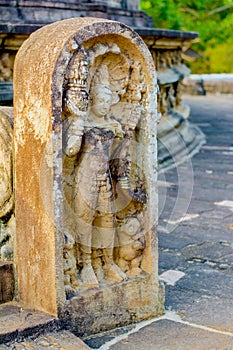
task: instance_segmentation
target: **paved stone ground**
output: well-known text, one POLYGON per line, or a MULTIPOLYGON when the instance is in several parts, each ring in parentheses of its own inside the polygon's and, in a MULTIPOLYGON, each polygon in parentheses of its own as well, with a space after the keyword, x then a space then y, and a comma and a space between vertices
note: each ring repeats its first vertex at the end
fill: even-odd
POLYGON ((233 100, 232 96, 208 96, 186 96, 186 101, 191 107, 191 121, 199 126, 206 135, 207 141, 198 154, 182 165, 159 176, 160 193, 159 242, 159 257, 160 279, 166 286, 166 314, 160 318, 139 324, 135 327, 120 329, 84 340, 93 349, 135 350, 139 349, 154 350, 170 349, 181 350, 233 350, 233 100))

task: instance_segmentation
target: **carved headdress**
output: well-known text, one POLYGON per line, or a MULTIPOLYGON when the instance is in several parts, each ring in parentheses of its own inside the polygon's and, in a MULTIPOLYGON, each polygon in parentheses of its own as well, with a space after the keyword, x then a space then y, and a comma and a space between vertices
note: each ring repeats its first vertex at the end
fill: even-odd
POLYGON ((67 78, 66 76, 67 83, 68 88, 72 87, 78 89, 86 89, 87 84, 88 70, 88 63, 87 54, 83 48, 79 48, 78 52, 74 55, 68 67, 67 78))
POLYGON ((103 88, 101 89, 106 88, 110 90, 110 80, 108 68, 105 64, 101 64, 97 69, 93 78, 91 86, 91 91, 96 89, 103 88))
POLYGON ((63 113, 66 117, 72 115, 76 114, 76 116, 82 116, 82 112, 87 112, 88 102, 89 96, 87 92, 87 85, 88 71, 89 65, 86 51, 81 47, 79 47, 78 51, 74 54, 68 65, 66 74, 64 82, 63 109, 63 113))

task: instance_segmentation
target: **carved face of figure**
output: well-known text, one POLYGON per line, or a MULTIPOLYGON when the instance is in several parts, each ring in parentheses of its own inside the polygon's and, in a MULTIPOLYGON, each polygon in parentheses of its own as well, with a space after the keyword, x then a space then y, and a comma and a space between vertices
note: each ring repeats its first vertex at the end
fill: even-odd
POLYGON ((109 113, 111 105, 112 105, 112 94, 111 90, 107 87, 99 87, 92 90, 92 104, 91 108, 93 112, 96 116, 100 118, 104 117, 109 113))

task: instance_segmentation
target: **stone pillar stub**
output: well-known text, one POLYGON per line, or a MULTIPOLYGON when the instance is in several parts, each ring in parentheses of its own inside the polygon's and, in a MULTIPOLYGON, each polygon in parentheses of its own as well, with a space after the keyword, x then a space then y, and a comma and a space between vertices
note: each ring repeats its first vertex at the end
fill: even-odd
POLYGON ((17 54, 14 73, 15 147, 15 183, 16 255, 19 300, 27 306, 61 317, 78 334, 86 334, 130 322, 157 315, 163 313, 162 296, 158 283, 157 224, 157 151, 156 76, 153 61, 147 47, 139 36, 132 30, 119 22, 93 18, 73 18, 45 26, 32 34, 24 43, 17 54))

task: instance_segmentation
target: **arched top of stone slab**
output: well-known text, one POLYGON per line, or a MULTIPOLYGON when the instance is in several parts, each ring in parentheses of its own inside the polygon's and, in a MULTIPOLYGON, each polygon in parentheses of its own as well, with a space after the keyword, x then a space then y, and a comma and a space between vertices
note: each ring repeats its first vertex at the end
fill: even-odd
MULTIPOLYGON (((83 46, 85 50, 89 48, 101 38, 100 42, 106 42, 111 35, 117 44, 123 48, 123 52, 128 52, 129 56, 139 59, 142 63, 143 70, 146 77, 148 96, 154 91, 156 83, 154 64, 148 48, 138 34, 125 25, 119 22, 103 19, 90 18, 73 18, 53 23, 43 27, 32 34, 24 43, 18 52, 15 64, 14 81, 14 102, 16 113, 16 124, 17 122, 17 113, 26 107, 25 120, 28 119, 30 126, 22 125, 22 120, 20 127, 30 127, 34 128, 35 136, 42 141, 46 141, 51 125, 46 111, 52 108, 53 130, 55 130, 61 122, 62 98, 62 89, 65 73, 69 62, 72 56, 77 50, 79 46, 83 46), (45 113, 41 113, 44 109, 45 113)), ((17 146, 22 142, 18 133, 17 146)))
MULTIPOLYGON (((65 300, 63 252, 64 242, 64 222, 66 222, 66 212, 63 206, 64 198, 63 181, 69 168, 63 164, 62 147, 64 139, 63 131, 66 127, 66 109, 63 105, 70 101, 66 94, 68 90, 72 98, 72 87, 79 85, 86 87, 79 89, 79 97, 74 101, 82 103, 90 92, 95 75, 102 74, 106 66, 111 67, 108 74, 117 76, 117 62, 127 69, 130 81, 126 93, 114 89, 116 100, 116 123, 112 126, 114 130, 119 120, 135 130, 135 143, 140 145, 141 152, 137 152, 140 166, 132 170, 138 178, 138 185, 141 173, 146 174, 144 183, 146 199, 143 208, 143 219, 146 244, 141 264, 142 268, 148 275, 153 276, 153 271, 157 274, 152 258, 151 239, 157 218, 157 196, 154 184, 157 168, 156 153, 156 77, 153 60, 147 47, 139 36, 133 30, 118 22, 92 18, 73 18, 48 25, 33 33, 20 49, 16 57, 14 74, 15 144, 15 159, 16 237, 19 299, 29 306, 57 315, 59 307, 63 308, 65 300), (130 102, 139 108, 130 109, 130 102), (115 66, 111 65, 111 58, 114 58, 115 66), (88 64, 88 75, 84 72, 88 64), (124 102, 124 115, 121 102, 124 102)), ((115 83, 113 78, 108 81, 115 83)), ((120 135, 120 125, 118 129, 120 135)))

